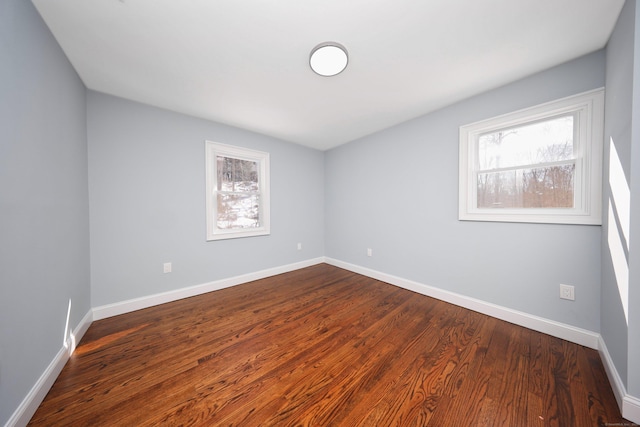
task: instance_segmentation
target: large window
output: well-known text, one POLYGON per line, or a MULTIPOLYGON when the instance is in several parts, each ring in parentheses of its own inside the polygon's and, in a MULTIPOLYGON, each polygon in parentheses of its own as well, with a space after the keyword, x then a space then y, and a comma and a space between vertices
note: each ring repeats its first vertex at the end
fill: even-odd
POLYGON ((269 234, 269 154, 243 148, 207 141, 206 146, 207 240, 213 240, 263 235, 269 234))
POLYGON ((601 175, 604 90, 597 90, 461 127, 460 132, 460 160, 459 219, 464 220, 587 224, 601 224, 601 175))

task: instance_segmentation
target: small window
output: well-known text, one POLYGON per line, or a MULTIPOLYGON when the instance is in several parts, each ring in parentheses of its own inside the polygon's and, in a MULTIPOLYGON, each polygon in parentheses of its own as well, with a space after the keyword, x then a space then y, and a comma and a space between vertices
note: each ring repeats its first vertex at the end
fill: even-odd
POLYGON ((269 219, 269 154, 243 148, 207 141, 206 144, 207 240, 213 240, 265 235, 270 234, 269 219))
POLYGON ((459 220, 585 224, 601 224, 601 175, 604 90, 597 90, 469 125, 460 127, 460 159, 459 220))

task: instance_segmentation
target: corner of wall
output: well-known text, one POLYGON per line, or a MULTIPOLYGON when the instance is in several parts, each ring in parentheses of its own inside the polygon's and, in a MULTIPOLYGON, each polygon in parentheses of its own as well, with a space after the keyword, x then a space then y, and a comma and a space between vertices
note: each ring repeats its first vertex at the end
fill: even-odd
MULTIPOLYGON (((63 346, 36 382, 18 407, 6 423, 4 427, 19 427, 26 426, 29 422, 53 385, 66 363, 72 355, 75 348, 75 342, 69 347, 63 346)), ((73 335, 78 343, 87 331, 93 320, 92 310, 89 310, 77 326, 73 330, 73 335)))

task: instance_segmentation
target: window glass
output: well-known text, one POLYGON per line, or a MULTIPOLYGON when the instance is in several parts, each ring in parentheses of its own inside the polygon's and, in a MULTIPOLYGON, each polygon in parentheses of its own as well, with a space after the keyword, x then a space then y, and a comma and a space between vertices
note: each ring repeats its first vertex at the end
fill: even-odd
POLYGON ((233 194, 217 193, 218 212, 217 219, 217 227, 224 230, 235 229, 239 229, 256 228, 260 227, 259 195, 250 193, 240 194, 233 194))
POLYGON ((575 115, 571 114, 478 135, 477 208, 570 208, 574 207, 575 157, 574 153, 575 115))
POLYGON ((574 204, 574 182, 575 164, 552 166, 537 168, 519 169, 497 172, 478 173, 477 206, 481 208, 572 208, 574 204))
POLYGON ((222 156, 217 156, 217 162, 218 190, 223 191, 236 191, 241 192, 254 191, 258 191, 259 186, 258 175, 258 162, 245 160, 222 156))
POLYGON ((478 145, 478 153, 479 169, 486 170, 540 163, 569 160, 574 158, 574 115, 568 115, 518 127, 486 133, 479 136, 478 145))

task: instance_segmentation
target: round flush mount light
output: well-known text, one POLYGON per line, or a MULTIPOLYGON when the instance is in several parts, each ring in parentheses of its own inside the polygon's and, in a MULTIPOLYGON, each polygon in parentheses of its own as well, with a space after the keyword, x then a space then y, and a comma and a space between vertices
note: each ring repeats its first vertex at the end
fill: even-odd
POLYGON ((336 75, 342 72, 346 67, 348 63, 348 54, 346 48, 337 42, 324 42, 313 48, 310 55, 309 63, 312 70, 319 75, 327 77, 336 75))

